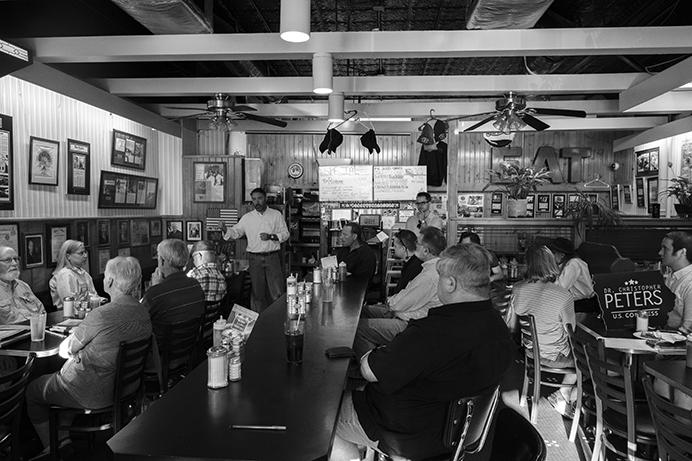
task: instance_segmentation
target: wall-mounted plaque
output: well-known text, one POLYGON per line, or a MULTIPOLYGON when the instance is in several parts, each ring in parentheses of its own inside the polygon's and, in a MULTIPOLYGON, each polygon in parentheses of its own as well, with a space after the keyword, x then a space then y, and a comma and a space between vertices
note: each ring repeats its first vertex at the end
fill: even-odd
POLYGON ((147 140, 144 138, 116 130, 113 130, 113 138, 111 158, 111 165, 122 166, 141 170, 145 170, 146 154, 146 146, 147 140))

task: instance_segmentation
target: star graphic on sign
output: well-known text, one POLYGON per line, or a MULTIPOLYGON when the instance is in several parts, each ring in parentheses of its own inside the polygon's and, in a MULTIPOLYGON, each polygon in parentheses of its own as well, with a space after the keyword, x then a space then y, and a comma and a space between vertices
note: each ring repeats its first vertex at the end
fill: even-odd
POLYGON ((625 282, 626 287, 627 286, 638 285, 639 283, 639 282, 633 279, 629 279, 631 280, 625 282))

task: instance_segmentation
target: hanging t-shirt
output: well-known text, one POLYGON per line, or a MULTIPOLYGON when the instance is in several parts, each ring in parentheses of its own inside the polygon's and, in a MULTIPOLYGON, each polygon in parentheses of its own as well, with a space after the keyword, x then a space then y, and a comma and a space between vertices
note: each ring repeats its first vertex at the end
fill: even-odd
POLYGON ((427 184, 431 186, 441 186, 446 178, 447 168, 447 143, 440 141, 433 150, 426 150, 424 144, 421 148, 418 165, 427 165, 427 184))

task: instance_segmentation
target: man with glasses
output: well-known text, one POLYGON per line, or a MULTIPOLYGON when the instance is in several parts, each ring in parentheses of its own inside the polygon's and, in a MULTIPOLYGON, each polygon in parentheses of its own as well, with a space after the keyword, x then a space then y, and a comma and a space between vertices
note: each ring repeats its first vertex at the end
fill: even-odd
POLYGON ((19 268, 20 264, 20 259, 13 248, 5 246, 0 246, 0 324, 4 325, 9 324, 18 323, 29 319, 32 314, 45 311, 44 306, 34 294, 28 284, 19 279, 20 272, 19 268))
POLYGON ((441 304, 437 294, 437 286, 439 278, 436 268, 439 255, 446 247, 446 240, 440 229, 429 227, 422 230, 419 237, 415 253, 416 257, 422 261, 422 271, 400 292, 388 298, 385 305, 365 306, 357 329, 353 348, 356 356, 360 357, 368 351, 377 346, 389 343, 395 336, 406 328, 410 320, 423 318, 427 316, 429 310, 441 304))
POLYGON ((193 244, 191 256, 194 267, 187 274, 188 277, 196 279, 200 284, 205 294, 205 300, 208 302, 216 302, 221 301, 226 294, 227 288, 224 276, 220 272, 216 264, 216 256, 214 248, 210 242, 204 241, 200 241, 193 244))
POLYGON ((393 242, 394 256, 399 259, 403 260, 403 264, 401 268, 401 276, 398 281, 396 286, 389 293, 390 296, 397 294, 407 286, 409 282, 415 278, 422 270, 422 262, 415 254, 417 247, 417 239, 415 234, 408 230, 402 229, 393 236, 393 242))
POLYGON ((416 197, 415 204, 417 210, 412 217, 409 218, 406 223, 406 229, 418 234, 423 229, 427 227, 433 227, 442 230, 443 226, 443 220, 436 211, 430 209, 431 195, 426 192, 419 192, 416 197))

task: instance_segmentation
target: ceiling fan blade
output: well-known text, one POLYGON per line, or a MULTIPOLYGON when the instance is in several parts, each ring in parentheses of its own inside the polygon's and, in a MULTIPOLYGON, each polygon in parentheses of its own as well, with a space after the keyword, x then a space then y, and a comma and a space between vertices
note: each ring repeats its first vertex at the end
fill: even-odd
POLYGON ((206 110, 206 106, 187 107, 167 106, 163 106, 168 109, 185 110, 206 110))
POLYGON ((529 110, 533 113, 544 115, 553 115, 562 116, 575 117, 586 118, 586 112, 579 110, 556 109, 550 108, 530 108, 529 110))
POLYGON ((201 113, 197 113, 183 116, 173 117, 170 118, 173 120, 183 120, 193 118, 202 118, 202 116, 207 115, 212 115, 207 112, 199 112, 201 113))
POLYGON ((236 105, 229 107, 229 111, 230 110, 234 112, 240 112, 257 111, 257 109, 253 107, 244 105, 242 105, 234 106, 236 105))
POLYGON ((455 117, 444 119, 445 123, 446 122, 461 120, 478 117, 491 115, 492 113, 493 117, 496 113, 497 112, 485 112, 487 113, 482 113, 463 116, 455 117))
POLYGON ((517 116, 527 124, 537 131, 543 131, 551 126, 547 124, 527 113, 517 113, 517 116))
POLYGON ((283 128, 287 126, 286 122, 272 118, 266 117, 261 116, 249 113, 240 112, 244 117, 246 119, 260 122, 265 123, 279 127, 283 128))
POLYGON ((474 130, 487 123, 494 119, 495 119, 496 115, 497 114, 493 113, 494 114, 484 119, 468 128, 462 131, 466 132, 474 130))

